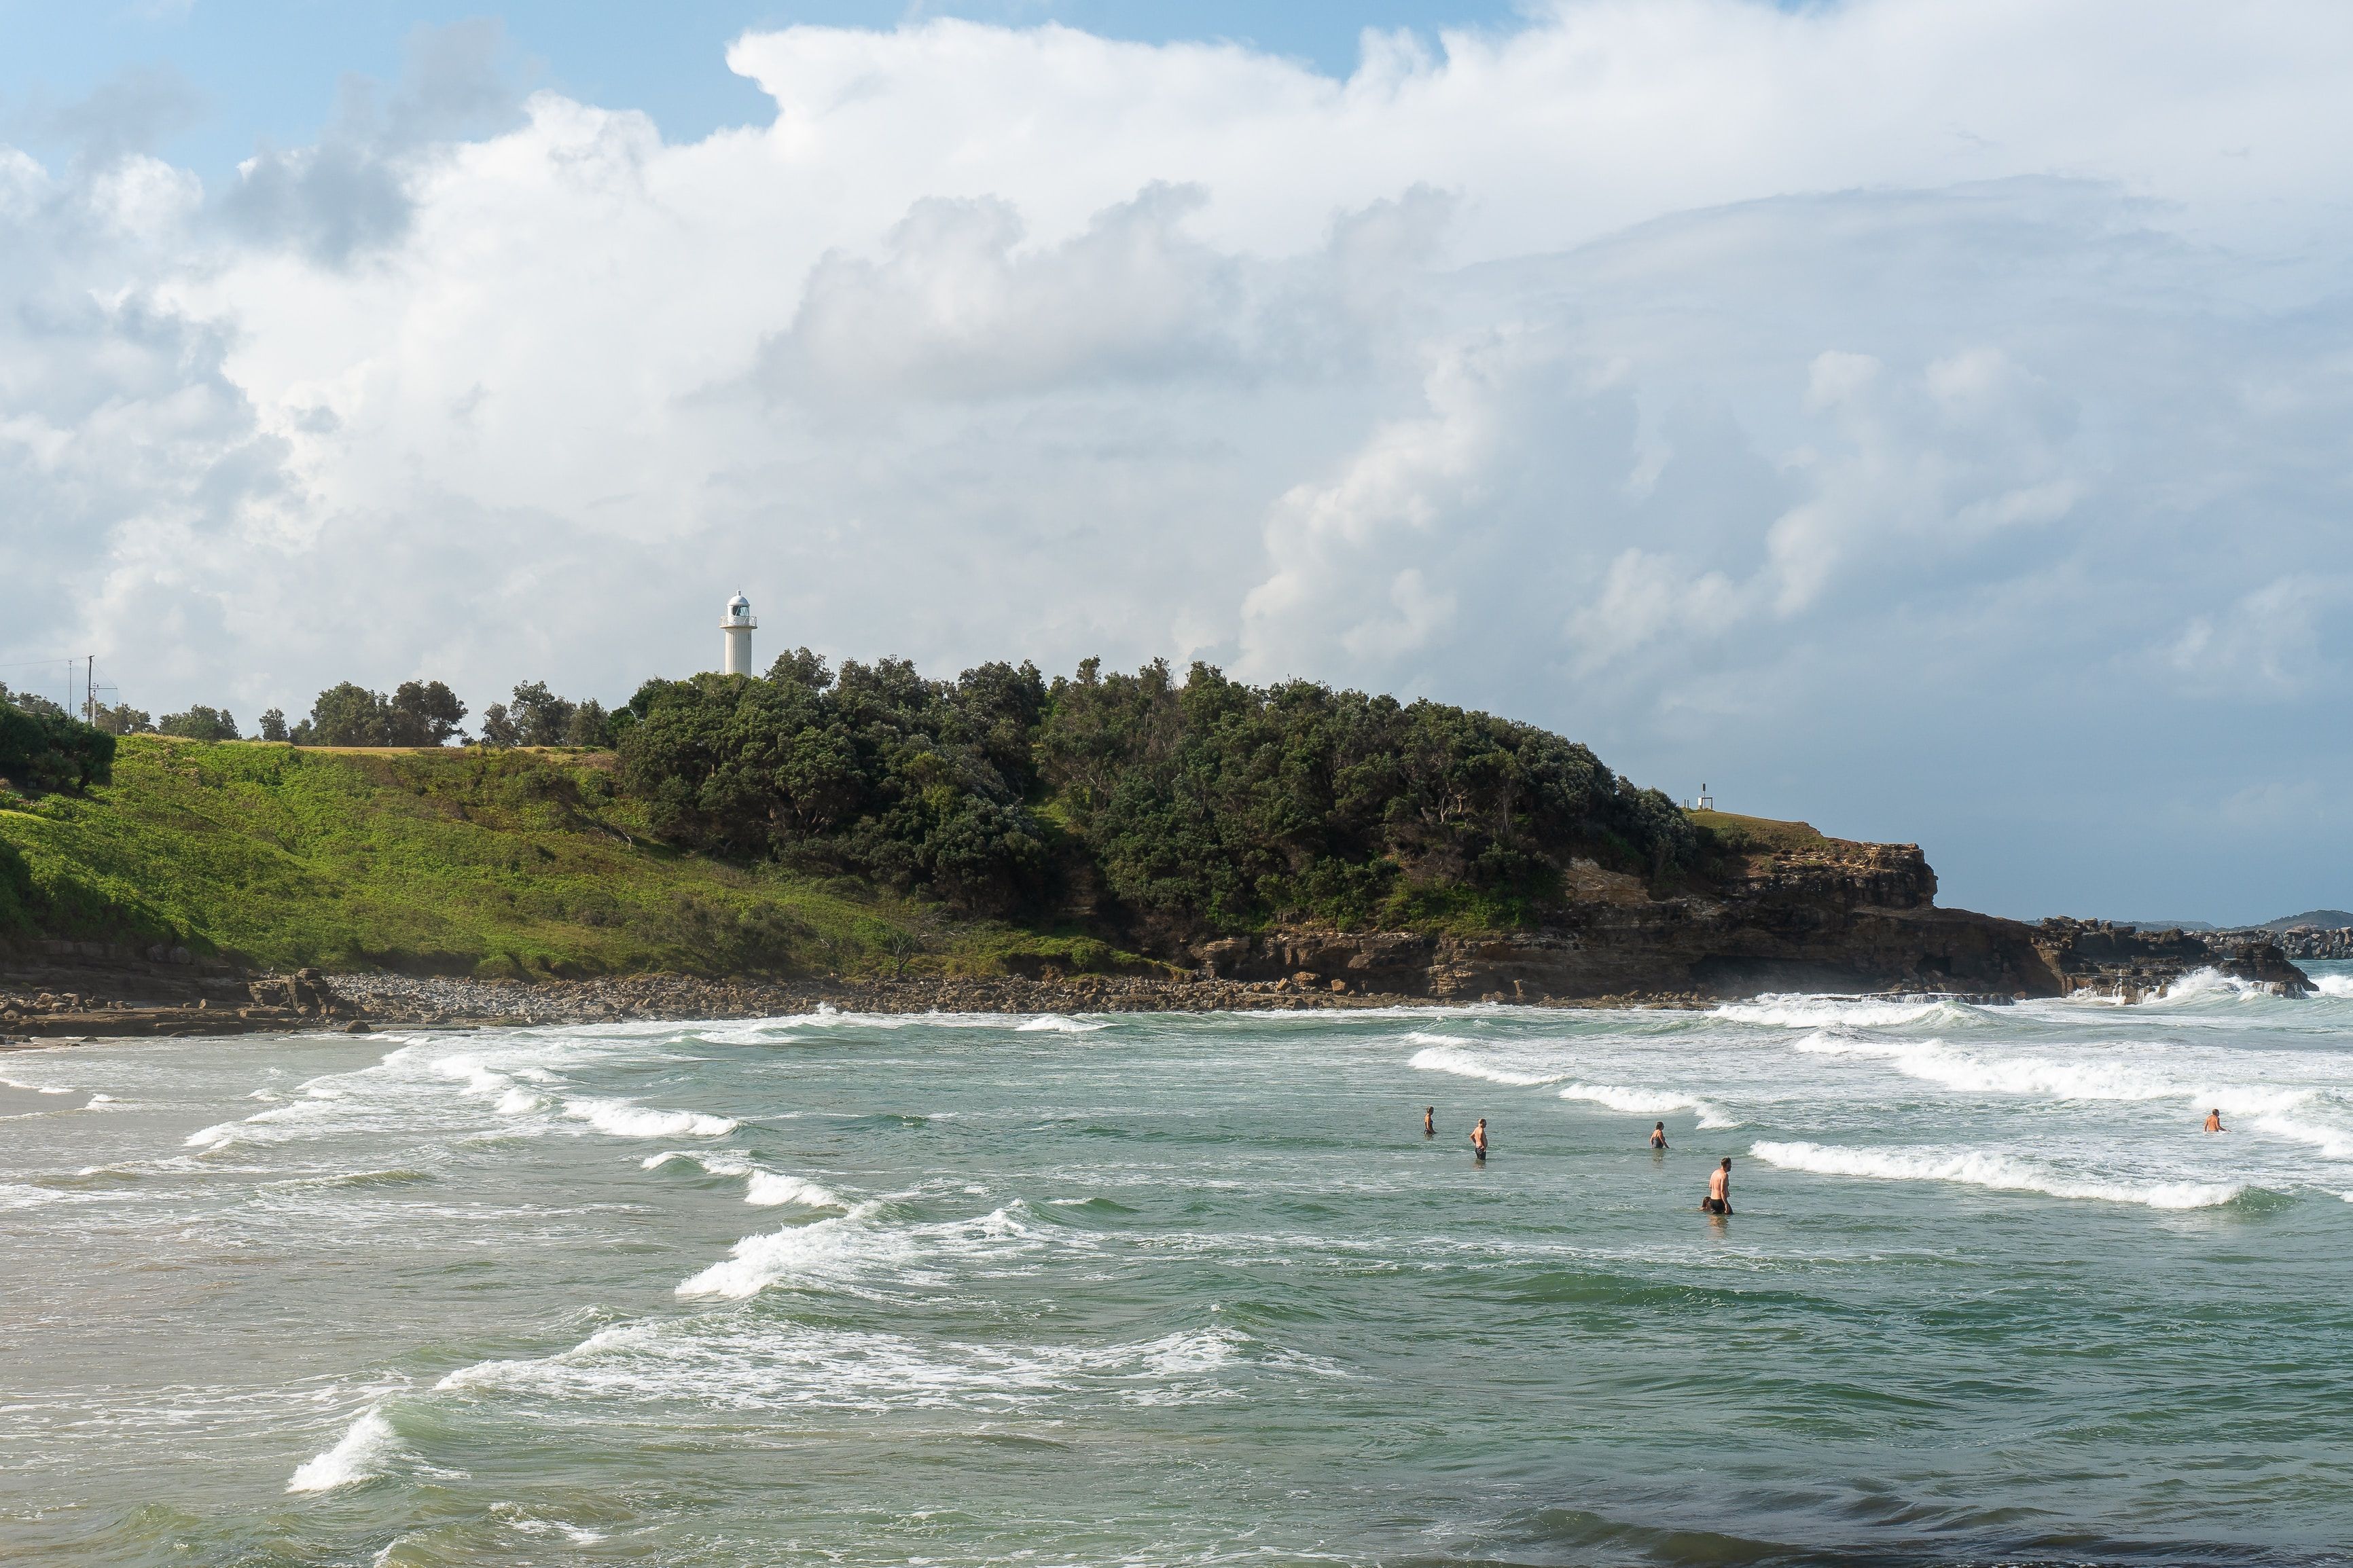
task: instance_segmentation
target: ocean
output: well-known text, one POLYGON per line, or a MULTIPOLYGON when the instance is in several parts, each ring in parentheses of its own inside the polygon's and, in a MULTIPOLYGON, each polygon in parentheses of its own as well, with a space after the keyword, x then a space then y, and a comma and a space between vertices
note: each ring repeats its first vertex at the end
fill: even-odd
POLYGON ((1277 1015, 878 1017, 100 1043, 0 1057, 0 1557, 14 1564, 2327 1563, 2353 1552, 2353 965, 2320 965, 2324 996, 2282 1000, 2208 975, 2157 1004, 1957 1005, 1778 996, 1698 1012, 1472 1008, 1277 1015), (1734 1160, 1730 1217, 1697 1211, 1708 1169, 1734 1160), (1474 1163, 1466 1137, 1486 1117, 1493 1155, 1474 1163))

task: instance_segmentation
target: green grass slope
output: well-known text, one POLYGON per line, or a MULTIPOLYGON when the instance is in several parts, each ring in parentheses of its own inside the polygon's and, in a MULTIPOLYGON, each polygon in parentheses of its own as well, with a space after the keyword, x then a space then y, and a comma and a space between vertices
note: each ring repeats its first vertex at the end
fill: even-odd
POLYGON ((651 840, 635 805, 610 788, 608 752, 442 751, 332 751, 251 742, 206 743, 139 735, 121 742, 111 785, 29 802, 0 798, 0 941, 51 938, 174 943, 248 964, 524 976, 673 971, 711 974, 861 973, 909 969, 975 974, 1052 963, 1070 970, 1128 967, 1132 960, 1098 942, 983 925, 947 926, 925 907, 678 850, 651 840))
POLYGON ((1835 843, 1807 823, 1781 821, 1714 811, 1686 810, 1684 816, 1695 826, 1712 834, 1717 847, 1734 853, 1761 853, 1818 851, 1835 843))

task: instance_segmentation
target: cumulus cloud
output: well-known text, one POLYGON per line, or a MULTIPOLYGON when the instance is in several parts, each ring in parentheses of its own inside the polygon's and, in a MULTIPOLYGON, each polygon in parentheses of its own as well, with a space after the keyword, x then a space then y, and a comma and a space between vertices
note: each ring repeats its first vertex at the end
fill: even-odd
MULTIPOLYGON (((1187 657, 1491 704, 1577 733, 1640 777, 1931 846, 1952 892, 2028 910, 2057 899, 2049 799, 2094 798, 2093 760, 2131 759, 2164 802, 2225 800, 2298 744, 2296 704, 2326 688, 2346 626, 2347 304, 2353 14, 2316 0, 2269 0, 2226 14, 2187 4, 1577 0, 1490 34, 1375 35, 1345 80, 1231 46, 1120 44, 1071 29, 931 22, 883 33, 801 26, 739 37, 726 58, 775 99, 775 122, 678 145, 630 109, 514 91, 494 29, 422 33, 400 85, 353 84, 315 143, 264 151, 218 191, 152 158, 137 105, 102 112, 67 168, 0 152, 1 660, 93 647, 141 705, 301 703, 335 679, 449 678, 479 703, 518 678, 620 696, 638 677, 708 664, 717 602, 744 586, 774 637, 950 667, 987 657, 1187 657), (2253 700, 2278 727, 2236 758, 2166 747, 2153 705, 2253 700), (1988 794, 1957 734, 2036 758, 1988 794)), ((2125 899, 2143 871, 2120 854, 2098 873, 2125 899)))
POLYGON ((413 213, 408 186, 434 146, 512 120, 519 99, 496 67, 503 33, 496 21, 475 19, 441 27, 421 27, 408 39, 406 70, 398 88, 383 105, 374 84, 362 77, 345 79, 335 121, 315 144, 290 149, 264 148, 244 164, 218 205, 221 216, 239 237, 265 245, 292 245, 316 262, 337 266, 390 245, 406 235, 413 213))

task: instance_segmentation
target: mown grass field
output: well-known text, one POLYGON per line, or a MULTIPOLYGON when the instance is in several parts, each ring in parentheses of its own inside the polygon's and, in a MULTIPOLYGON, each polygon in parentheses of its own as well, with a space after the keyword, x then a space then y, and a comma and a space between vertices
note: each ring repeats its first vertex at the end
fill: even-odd
POLYGON ((199 953, 254 965, 521 976, 675 972, 709 974, 987 973, 1052 962, 1068 970, 1123 967, 1134 961, 1095 941, 944 919, 936 910, 863 889, 682 852, 651 840, 635 805, 610 787, 610 753, 551 751, 343 751, 137 736, 121 742, 111 783, 80 797, 52 795, 0 805, 0 940, 47 937, 185 944, 199 953))

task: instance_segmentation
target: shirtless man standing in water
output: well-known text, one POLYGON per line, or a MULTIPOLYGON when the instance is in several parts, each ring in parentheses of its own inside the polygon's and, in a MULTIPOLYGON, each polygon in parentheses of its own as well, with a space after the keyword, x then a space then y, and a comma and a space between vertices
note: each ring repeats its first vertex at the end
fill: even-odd
POLYGON ((2218 1107, 2211 1110, 2202 1129, 2209 1133, 2220 1133, 2227 1131, 2221 1123, 2220 1111, 2218 1107))
POLYGON ((1426 1137, 1434 1137, 1434 1107, 1429 1107, 1425 1109, 1424 1125, 1423 1130, 1426 1137))
POLYGON ((1718 1169, 1711 1173, 1708 1193, 1701 1206, 1705 1212, 1721 1215, 1731 1215, 1728 1195, 1731 1163, 1729 1157, 1724 1157, 1718 1169))
POLYGON ((1486 1119, 1481 1118, 1472 1131, 1471 1142, 1476 1161, 1484 1162, 1488 1153, 1488 1143, 1486 1129, 1486 1119))

